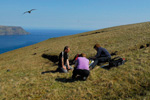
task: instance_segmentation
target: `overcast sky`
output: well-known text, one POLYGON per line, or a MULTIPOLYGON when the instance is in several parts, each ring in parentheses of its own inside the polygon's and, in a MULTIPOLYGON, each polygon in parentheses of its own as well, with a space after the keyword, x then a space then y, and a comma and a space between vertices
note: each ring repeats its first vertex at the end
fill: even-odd
POLYGON ((146 22, 150 20, 150 0, 1 0, 0 3, 0 25, 15 26, 20 26, 24 28, 40 28, 61 29, 94 29, 92 30, 98 29, 115 26, 129 24, 135 23, 146 22), (26 11, 30 10, 31 9, 38 9, 33 11, 32 10, 31 14, 25 13, 27 14, 22 14, 26 11))

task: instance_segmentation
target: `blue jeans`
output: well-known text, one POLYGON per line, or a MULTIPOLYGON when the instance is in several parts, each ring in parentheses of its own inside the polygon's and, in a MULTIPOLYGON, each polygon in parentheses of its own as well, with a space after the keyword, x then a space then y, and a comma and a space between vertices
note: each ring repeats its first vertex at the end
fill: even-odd
POLYGON ((107 62, 112 58, 110 57, 98 57, 100 58, 96 58, 94 61, 94 62, 90 67, 92 70, 98 63, 107 62))
MULTIPOLYGON (((69 70, 67 65, 63 65, 67 68, 65 69, 62 67, 58 66, 59 70, 59 72, 63 73, 67 73, 68 71, 69 70)), ((71 70, 74 68, 72 66, 68 66, 70 67, 70 71, 71 70)))

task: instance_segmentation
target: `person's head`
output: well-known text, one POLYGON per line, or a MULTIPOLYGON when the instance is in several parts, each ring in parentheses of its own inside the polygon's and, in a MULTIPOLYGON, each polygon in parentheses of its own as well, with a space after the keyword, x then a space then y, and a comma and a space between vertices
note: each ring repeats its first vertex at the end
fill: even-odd
POLYGON ((93 48, 96 50, 101 46, 99 44, 95 44, 93 48))
POLYGON ((65 46, 64 48, 64 52, 68 53, 70 50, 69 46, 65 46))
POLYGON ((86 57, 86 54, 85 53, 81 53, 81 57, 86 57))

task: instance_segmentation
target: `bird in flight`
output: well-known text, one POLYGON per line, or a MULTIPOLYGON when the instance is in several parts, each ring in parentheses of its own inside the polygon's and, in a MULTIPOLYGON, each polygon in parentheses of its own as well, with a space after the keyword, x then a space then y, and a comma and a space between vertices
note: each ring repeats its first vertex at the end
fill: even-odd
POLYGON ((25 12, 22 14, 29 13, 30 15, 31 11, 36 10, 37 9, 32 9, 30 10, 25 12))

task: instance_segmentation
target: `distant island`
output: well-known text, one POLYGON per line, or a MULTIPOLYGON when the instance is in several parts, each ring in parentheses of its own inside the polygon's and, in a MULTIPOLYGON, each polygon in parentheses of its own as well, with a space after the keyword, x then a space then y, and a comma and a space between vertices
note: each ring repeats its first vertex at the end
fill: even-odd
POLYGON ((0 35, 23 35, 30 34, 30 33, 25 31, 22 27, 18 26, 1 26, 0 24, 0 35))

